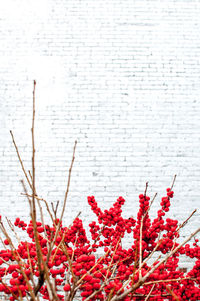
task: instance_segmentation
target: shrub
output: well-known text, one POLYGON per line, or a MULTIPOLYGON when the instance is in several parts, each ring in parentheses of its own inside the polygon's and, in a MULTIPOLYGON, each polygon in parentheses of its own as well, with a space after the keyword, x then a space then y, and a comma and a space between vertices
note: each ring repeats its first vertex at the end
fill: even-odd
POLYGON ((0 291, 11 300, 62 300, 68 301, 81 299, 86 301, 102 300, 113 301, 122 300, 126 301, 135 300, 200 300, 200 249, 197 238, 192 245, 187 244, 200 231, 200 227, 181 243, 179 241, 180 231, 192 216, 195 211, 180 225, 176 219, 164 218, 169 209, 174 194, 173 190, 174 180, 171 187, 166 189, 166 194, 162 197, 156 218, 152 220, 149 215, 151 206, 156 196, 151 200, 147 193, 147 185, 144 193, 139 195, 139 209, 136 220, 132 217, 122 218, 122 207, 126 201, 120 196, 109 210, 101 210, 93 195, 88 197, 88 202, 97 219, 89 224, 91 239, 87 237, 82 221, 78 215, 70 226, 65 226, 62 221, 68 195, 76 145, 75 144, 61 216, 57 217, 57 207, 50 210, 48 202, 37 195, 35 185, 35 160, 34 129, 35 107, 35 81, 34 83, 33 98, 32 143, 32 175, 28 176, 20 156, 13 134, 11 133, 21 166, 31 191, 30 193, 23 182, 24 190, 30 205, 31 216, 30 223, 26 223, 18 216, 13 225, 10 220, 6 226, 1 218, 0 225, 1 230, 5 237, 4 242, 4 247, 0 252, 0 291), (179 259, 181 255, 194 259, 194 264, 188 272, 179 269, 179 259), (44 223, 41 201, 44 203, 51 219, 51 224, 44 223), (123 247, 122 240, 128 234, 133 238, 130 248, 123 247), (8 234, 7 225, 11 228, 18 240, 17 246, 13 243, 13 238, 8 234), (23 240, 18 239, 18 234, 19 230, 23 231, 23 240), (37 208, 39 208, 41 218, 37 218, 37 208), (37 202, 40 207, 35 207, 37 202))

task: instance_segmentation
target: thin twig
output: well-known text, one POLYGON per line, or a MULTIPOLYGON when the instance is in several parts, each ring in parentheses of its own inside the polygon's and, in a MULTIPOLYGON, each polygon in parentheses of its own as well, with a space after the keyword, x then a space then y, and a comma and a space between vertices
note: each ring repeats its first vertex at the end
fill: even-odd
MULTIPOLYGON (((73 221, 69 226, 64 232, 63 234, 62 232, 62 238, 56 249, 53 257, 51 261, 53 262, 58 251, 58 249, 61 249, 61 245, 63 244, 65 237, 65 236, 68 232, 72 226, 75 220, 80 216, 81 212, 81 210, 74 219, 73 221)), ((73 255, 71 260, 72 262, 73 260, 73 255)), ((48 261, 48 256, 47 258, 47 263, 48 261)))
POLYGON ((121 240, 121 236, 120 236, 117 243, 114 251, 111 258, 111 262, 110 263, 107 271, 105 280, 107 280, 109 273, 113 260, 115 254, 117 250, 119 244, 121 240))
POLYGON ((60 227, 64 213, 66 205, 66 203, 69 191, 70 182, 71 178, 71 174, 73 165, 75 158, 75 153, 77 142, 76 140, 75 142, 73 152, 73 154, 70 167, 68 175, 68 179, 67 188, 65 193, 64 202, 60 218, 57 226, 56 227, 56 232, 50 248, 49 251, 50 254, 51 252, 57 238, 59 230, 60 230, 60 227))
MULTIPOLYGON (((36 220, 36 210, 35 197, 36 193, 35 184, 35 139, 34 135, 35 127, 35 94, 36 82, 34 79, 33 88, 33 105, 32 124, 31 132, 32 134, 32 194, 31 209, 31 213, 33 225, 33 229, 35 242, 36 248, 37 259, 39 274, 38 282, 34 290, 35 297, 38 293, 44 282, 44 270, 43 270, 41 265, 42 259, 42 253, 38 235, 36 220)), ((32 297, 31 300, 29 301, 32 301, 32 297)))
POLYGON ((144 301, 147 301, 149 298, 155 286, 155 285, 154 283, 149 293, 146 297, 144 301))
POLYGON ((75 158, 75 153, 77 142, 78 141, 75 141, 74 146, 72 159, 71 164, 69 171, 68 178, 67 188, 65 193, 64 202, 60 218, 58 228, 59 228, 61 222, 63 217, 66 205, 66 203, 69 191, 70 182, 71 178, 71 174, 75 158))
POLYGON ((176 178, 177 175, 175 173, 171 187, 171 189, 172 191, 176 178))
POLYGON ((143 225, 143 221, 144 217, 142 215, 140 227, 140 231, 139 246, 139 279, 143 278, 142 277, 141 269, 142 263, 142 235, 143 225))
POLYGON ((146 197, 146 195, 148 187, 148 182, 146 182, 146 185, 144 193, 144 197, 146 197))
POLYGON ((12 138, 13 143, 15 147, 18 158, 21 165, 21 167, 28 183, 31 189, 32 189, 32 185, 29 179, 23 163, 23 162, 19 153, 19 151, 15 141, 14 136, 11 130, 10 129, 10 133, 12 138))
POLYGON ((14 234, 14 235, 16 238, 18 242, 19 245, 21 242, 21 241, 18 235, 17 236, 17 232, 15 230, 13 225, 10 220, 6 217, 7 222, 11 230, 14 234))
POLYGON ((172 247, 171 250, 173 250, 176 244, 176 242, 179 236, 180 229, 184 227, 187 223, 197 210, 196 208, 185 221, 180 225, 176 231, 177 233, 172 247))
POLYGON ((33 96, 33 108, 32 125, 31 131, 32 135, 32 205, 33 217, 36 222, 36 215, 35 198, 35 142, 34 135, 35 117, 35 93, 36 81, 34 81, 33 96))
POLYGON ((185 221, 178 227, 177 231, 178 231, 185 226, 190 219, 197 211, 197 209, 195 209, 185 221))
POLYGON ((177 301, 181 301, 180 300, 177 295, 173 292, 169 286, 166 286, 166 288, 173 298, 174 299, 177 301))
POLYGON ((142 266, 145 264, 146 264, 146 263, 153 255, 156 251, 157 249, 163 241, 163 238, 159 239, 158 237, 158 241, 156 245, 152 251, 147 258, 143 261, 142 266))
POLYGON ((30 272, 31 278, 31 280, 33 284, 34 289, 35 288, 35 284, 33 275, 34 275, 32 266, 31 261, 31 259, 29 249, 28 244, 26 241, 27 252, 29 265, 31 273, 30 272))
MULTIPOLYGON (((42 207, 39 200, 37 198, 37 203, 40 211, 40 215, 44 231, 45 237, 47 239, 47 243, 48 241, 48 237, 47 234, 44 221, 44 216, 42 207)), ((48 248, 49 247, 49 243, 48 242, 47 244, 48 248)))
POLYGON ((144 219, 148 213, 149 212, 154 201, 157 195, 157 194, 156 192, 153 198, 150 203, 149 207, 145 213, 144 216, 144 219))
POLYGON ((32 182, 32 175, 30 170, 28 170, 29 175, 31 179, 32 182))
POLYGON ((187 280, 190 280, 195 281, 196 279, 197 278, 189 277, 185 277, 183 278, 177 278, 162 280, 158 280, 146 282, 142 285, 146 285, 144 286, 154 284, 160 283, 163 283, 176 282, 187 280))

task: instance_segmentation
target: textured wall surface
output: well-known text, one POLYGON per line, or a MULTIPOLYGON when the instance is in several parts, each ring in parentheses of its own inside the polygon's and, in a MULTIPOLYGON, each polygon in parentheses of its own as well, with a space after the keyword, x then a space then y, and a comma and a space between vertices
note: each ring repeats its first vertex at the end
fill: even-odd
MULTIPOLYGON (((172 204, 173 215, 183 221, 194 208, 199 208, 200 200, 200 151, 199 119, 200 113, 200 1, 190 0, 168 0, 164 1, 148 0, 83 0, 8 0, 0 2, 0 161, 1 171, 0 208, 1 214, 14 218, 17 214, 26 217, 29 213, 27 201, 21 194, 23 190, 20 181, 23 177, 8 130, 12 129, 26 168, 31 170, 31 120, 33 79, 37 80, 36 103, 36 134, 37 188, 38 194, 50 201, 63 200, 74 141, 78 140, 75 162, 71 182, 71 188, 65 217, 69 222, 81 209, 84 222, 94 216, 88 212, 87 195, 95 195, 102 208, 108 208, 118 196, 123 195, 127 199, 124 215, 136 215, 138 204, 138 194, 144 191, 146 181, 149 181, 149 195, 153 196, 158 191, 158 197, 153 207, 154 212, 167 187, 171 184, 174 174, 178 174, 174 189, 176 194, 172 204)), ((190 225, 184 231, 189 232, 199 224, 199 217, 197 213, 190 225)))

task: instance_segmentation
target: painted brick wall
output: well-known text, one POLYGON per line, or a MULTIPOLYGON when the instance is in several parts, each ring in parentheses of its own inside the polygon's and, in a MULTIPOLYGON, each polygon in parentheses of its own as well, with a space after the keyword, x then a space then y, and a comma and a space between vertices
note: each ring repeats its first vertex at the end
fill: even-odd
MULTIPOLYGON (((70 222, 80 209, 84 220, 92 218, 88 210, 87 195, 95 195, 103 208, 109 207, 116 198, 121 195, 127 199, 125 215, 132 213, 135 217, 138 208, 137 195, 145 190, 145 181, 149 181, 149 193, 152 197, 155 191, 159 193, 152 212, 154 212, 161 197, 172 181, 173 175, 178 174, 175 186, 175 197, 172 205, 173 215, 183 221, 194 208, 199 208, 200 200, 199 186, 200 182, 200 146, 199 125, 200 107, 199 103, 200 85, 200 0, 169 0, 165 1, 147 0, 97 0, 9 0, 0 2, 0 107, 1 111, 0 136, 0 162, 1 170, 0 209, 2 214, 13 218, 17 215, 27 216, 29 212, 26 200, 21 194, 23 190, 19 181, 23 178, 9 132, 12 128, 27 170, 31 168, 31 139, 30 135, 33 79, 37 80, 36 114, 37 184, 39 194, 50 201, 63 200, 74 140, 78 139, 78 143, 67 210, 65 217, 70 222)), ((185 231, 189 232, 198 226, 199 218, 197 214, 185 231)))

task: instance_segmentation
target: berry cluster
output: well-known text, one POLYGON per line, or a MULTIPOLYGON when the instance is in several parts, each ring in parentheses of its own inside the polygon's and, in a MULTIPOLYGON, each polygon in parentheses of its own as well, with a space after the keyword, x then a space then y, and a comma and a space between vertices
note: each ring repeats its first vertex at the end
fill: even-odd
MULTIPOLYGON (((36 224, 36 230, 42 254, 41 265, 39 267, 37 245, 35 241, 34 226, 32 220, 27 224, 19 218, 15 219, 14 226, 27 233, 28 239, 20 242, 15 250, 8 236, 4 241, 5 249, 0 251, 0 292, 8 296, 11 301, 18 300, 24 300, 31 297, 31 293, 37 290, 37 281, 41 281, 41 273, 47 268, 49 280, 53 279, 57 295, 57 301, 73 300, 78 293, 82 300, 100 301, 111 300, 122 295, 120 299, 125 301, 138 300, 154 300, 200 300, 200 247, 196 238, 192 245, 188 244, 179 247, 177 240, 180 228, 177 220, 164 217, 170 208, 170 201, 173 197, 173 191, 168 187, 165 196, 161 199, 160 208, 155 219, 151 220, 149 215, 150 199, 146 194, 139 194, 139 210, 136 218, 122 218, 122 206, 126 201, 120 196, 109 210, 100 210, 94 196, 88 197, 88 202, 97 219, 89 224, 91 239, 88 239, 81 219, 77 217, 70 227, 64 227, 57 218, 52 225, 44 225, 39 220, 36 224), (194 264, 191 270, 185 272, 179 269, 179 258, 182 254, 194 260, 194 264), (132 238, 132 245, 127 250, 122 244, 122 238, 128 233, 132 238), (153 254, 158 254, 154 263, 150 265, 149 260, 153 254), (51 253, 49 253, 50 243, 55 240, 51 253), (161 258, 171 252, 171 255, 161 262, 161 258), (141 278, 147 276, 142 283, 141 278), (173 252, 174 248, 178 250, 173 252)), ((44 300, 52 300, 47 283, 44 281, 39 289, 38 295, 44 300)), ((4 227, 1 219, 0 224, 4 227)))

